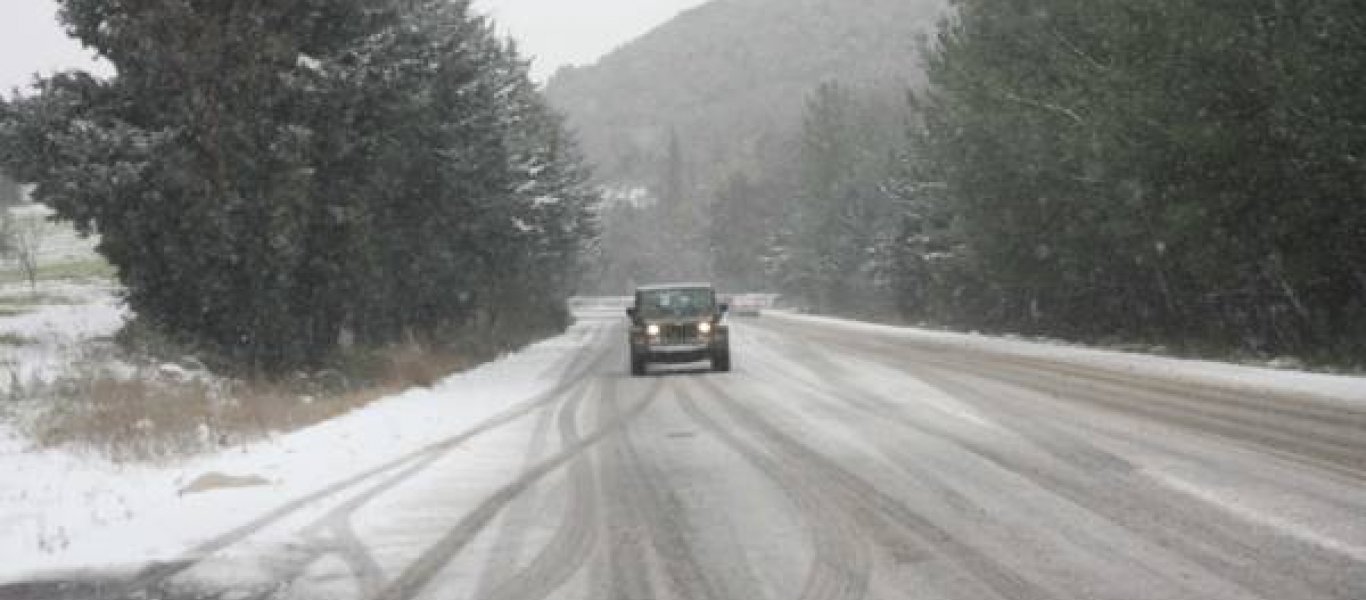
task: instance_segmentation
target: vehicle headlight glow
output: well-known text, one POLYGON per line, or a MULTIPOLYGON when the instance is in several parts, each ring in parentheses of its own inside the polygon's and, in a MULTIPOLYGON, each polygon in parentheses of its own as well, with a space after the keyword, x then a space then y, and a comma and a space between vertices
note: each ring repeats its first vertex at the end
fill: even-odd
POLYGON ((712 327, 711 323, 707 322, 703 322, 698 325, 698 332, 705 334, 712 332, 712 327))
POLYGON ((660 326, 656 324, 649 324, 646 329, 647 334, 651 336, 658 336, 661 332, 660 326))

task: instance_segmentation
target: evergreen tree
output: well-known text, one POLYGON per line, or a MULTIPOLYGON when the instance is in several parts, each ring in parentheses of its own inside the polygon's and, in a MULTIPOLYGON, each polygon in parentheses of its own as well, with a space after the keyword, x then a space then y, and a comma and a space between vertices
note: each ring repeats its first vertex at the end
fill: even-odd
POLYGON ((466 3, 351 0, 108 3, 91 0, 63 0, 62 16, 72 33, 115 65, 119 75, 105 82, 77 72, 42 81, 37 94, 0 107, 0 160, 26 181, 38 182, 37 197, 84 231, 101 233, 100 251, 118 268, 133 310, 151 325, 239 365, 270 372, 321 363, 347 331, 371 346, 414 338, 433 340, 497 313, 537 312, 554 318, 535 320, 544 329, 563 322, 563 309, 553 308, 571 291, 564 275, 593 231, 587 212, 595 200, 572 142, 535 93, 523 62, 466 3))
POLYGON ((889 298, 890 249, 894 231, 891 218, 893 198, 881 184, 889 176, 895 144, 897 127, 888 127, 887 120, 896 121, 900 113, 883 106, 876 94, 859 93, 832 82, 820 86, 809 99, 798 160, 801 167, 797 191, 784 209, 784 222, 779 228, 778 243, 782 248, 773 264, 781 290, 804 299, 818 310, 850 314, 869 314, 880 312, 889 298))
POLYGON ((711 217, 703 212, 705 205, 698 197, 699 191, 692 177, 692 157, 684 146, 677 131, 671 129, 660 169, 659 181, 655 186, 658 202, 653 208, 657 222, 655 233, 657 277, 667 280, 700 280, 710 277, 706 256, 706 224, 711 217))
POLYGON ((769 252, 772 241, 771 233, 778 220, 774 211, 778 198, 774 193, 778 186, 771 181, 759 182, 742 172, 737 172, 716 192, 709 214, 709 240, 711 269, 717 285, 726 290, 764 290, 768 284, 763 257, 769 252))
POLYGON ((979 324, 1078 337, 1122 337, 1241 347, 1261 352, 1362 354, 1363 234, 1362 171, 1357 160, 1366 144, 1360 87, 1341 85, 1366 56, 1361 34, 1366 8, 1343 1, 1204 3, 1175 0, 1137 5, 1113 0, 1032 0, 1008 4, 961 0, 930 56, 933 91, 923 104, 924 128, 912 152, 923 157, 913 180, 944 182, 944 187, 915 192, 951 215, 977 280, 986 282, 990 303, 974 307, 979 324))

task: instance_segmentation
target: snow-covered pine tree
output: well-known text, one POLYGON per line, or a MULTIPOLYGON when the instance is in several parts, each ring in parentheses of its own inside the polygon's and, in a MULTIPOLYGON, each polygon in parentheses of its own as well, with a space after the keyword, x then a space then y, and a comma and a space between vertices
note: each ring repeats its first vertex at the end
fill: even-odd
POLYGON ((963 316, 985 326, 1081 338, 1125 338, 1268 353, 1366 357, 1363 298, 1366 293, 1366 214, 1361 157, 1366 144, 1366 91, 1347 84, 1366 62, 1366 4, 1337 0, 1288 3, 1269 0, 1216 3, 1168 0, 1138 4, 1116 0, 1031 0, 1011 3, 959 0, 929 56, 933 92, 923 104, 926 132, 912 152, 922 158, 921 180, 945 184, 922 193, 950 210, 959 240, 971 253, 973 278, 988 284, 976 301, 961 303, 963 316))
MULTIPOLYGON (((133 310, 148 324, 236 366, 269 373, 318 364, 329 357, 345 329, 372 346, 413 338, 436 338, 475 319, 504 298, 493 292, 522 277, 552 279, 552 271, 573 264, 568 251, 592 233, 581 213, 592 200, 576 156, 567 149, 548 163, 555 168, 532 172, 513 157, 531 147, 572 148, 551 115, 527 119, 535 92, 518 57, 466 3, 354 0, 159 2, 134 3, 62 0, 62 15, 72 33, 115 65, 118 74, 106 82, 75 72, 43 80, 35 94, 0 107, 0 162, 39 186, 36 197, 85 230, 101 233, 100 251, 118 268, 133 310), (554 247, 560 255, 530 272, 503 258, 530 255, 536 247, 554 247), (566 197, 565 211, 533 214, 536 198, 566 197), (546 188, 534 198, 523 197, 537 185, 546 188)), ((569 289, 559 284, 538 290, 535 306, 554 306, 569 289)))

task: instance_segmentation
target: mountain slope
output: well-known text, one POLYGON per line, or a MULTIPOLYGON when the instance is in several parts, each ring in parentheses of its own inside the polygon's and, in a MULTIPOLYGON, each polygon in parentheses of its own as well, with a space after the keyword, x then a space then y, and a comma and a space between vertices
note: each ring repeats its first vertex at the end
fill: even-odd
POLYGON ((791 130, 798 122, 805 97, 820 83, 830 80, 889 89, 902 89, 922 81, 917 48, 942 11, 943 0, 716 0, 691 10, 612 53, 591 67, 561 69, 550 81, 546 91, 555 107, 567 114, 604 182, 651 183, 672 132, 677 132, 698 182, 714 181, 723 170, 740 168, 768 134, 791 130))

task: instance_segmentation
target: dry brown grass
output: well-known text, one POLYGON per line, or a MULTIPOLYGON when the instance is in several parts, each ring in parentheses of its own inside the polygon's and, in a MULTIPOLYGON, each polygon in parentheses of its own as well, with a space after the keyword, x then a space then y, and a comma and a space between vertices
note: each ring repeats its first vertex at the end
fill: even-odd
POLYGON ((455 353, 432 351, 413 344, 374 354, 363 383, 350 383, 344 375, 301 377, 280 381, 228 381, 171 370, 141 369, 130 377, 102 370, 71 375, 44 391, 29 390, 31 399, 41 395, 43 407, 28 426, 30 438, 43 448, 68 447, 94 452, 117 462, 155 463, 235 446, 314 425, 363 407, 378 399, 414 387, 428 387, 456 372, 466 369, 478 362, 455 353))
POLYGON ((388 349, 382 356, 382 361, 385 366, 377 379, 381 387, 393 390, 411 387, 430 387, 451 374, 471 368, 478 362, 467 356, 448 351, 436 350, 416 344, 408 344, 388 349))
POLYGON ((191 416, 204 412, 205 407, 213 405, 211 388, 204 385, 171 385, 140 378, 122 379, 108 373, 91 373, 62 380, 50 390, 30 390, 29 394, 37 394, 44 407, 31 424, 30 435, 42 448, 69 446, 96 452, 117 461, 151 461, 169 456, 188 454, 204 446, 197 424, 204 421, 191 416))

